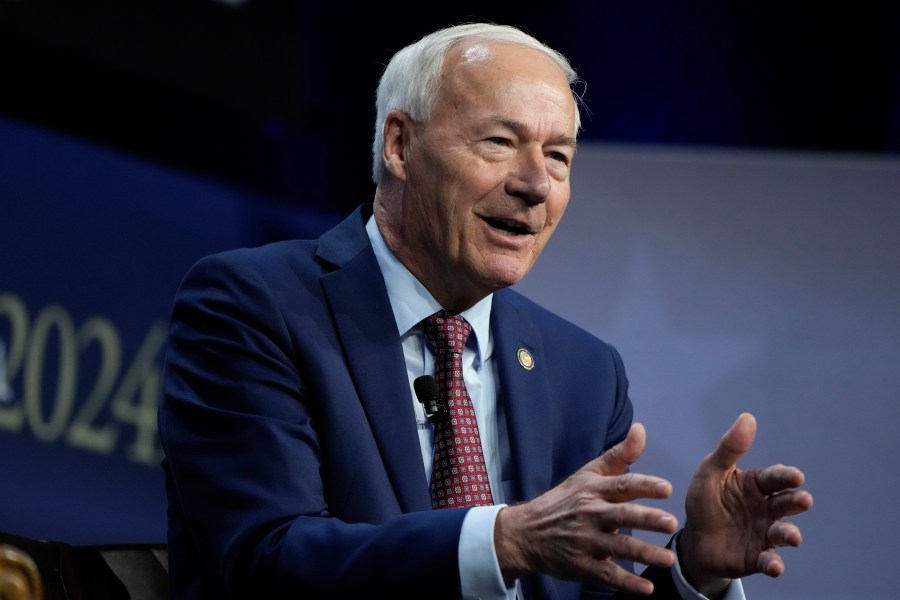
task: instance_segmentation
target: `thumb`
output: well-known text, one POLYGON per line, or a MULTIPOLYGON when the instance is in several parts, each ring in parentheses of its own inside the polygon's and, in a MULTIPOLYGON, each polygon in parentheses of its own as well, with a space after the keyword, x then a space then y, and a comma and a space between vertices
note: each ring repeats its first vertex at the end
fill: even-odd
POLYGON ((646 432, 644 426, 639 423, 633 423, 625 439, 610 448, 585 466, 597 474, 610 476, 619 475, 625 472, 630 465, 637 461, 644 449, 646 441, 646 432))
POLYGON ((749 413, 742 413, 721 438, 716 448, 707 458, 708 462, 719 469, 726 470, 734 468, 739 460, 751 447, 755 438, 757 423, 755 417, 749 413))

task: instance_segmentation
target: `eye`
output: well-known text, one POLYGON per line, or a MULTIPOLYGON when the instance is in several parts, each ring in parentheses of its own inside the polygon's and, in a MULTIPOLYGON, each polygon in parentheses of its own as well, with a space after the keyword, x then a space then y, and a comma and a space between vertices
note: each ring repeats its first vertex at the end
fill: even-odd
POLYGON ((564 164, 568 164, 570 160, 568 155, 562 152, 554 151, 550 151, 552 152, 548 152, 547 156, 552 160, 560 162, 564 164))
POLYGON ((501 137, 491 137, 486 140, 495 145, 506 147, 510 146, 511 142, 509 139, 501 137))

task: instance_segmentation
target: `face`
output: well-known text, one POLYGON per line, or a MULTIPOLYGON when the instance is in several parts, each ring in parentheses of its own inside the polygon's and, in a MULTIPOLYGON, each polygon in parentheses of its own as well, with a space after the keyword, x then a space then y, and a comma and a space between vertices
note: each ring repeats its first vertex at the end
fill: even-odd
POLYGON ((389 169, 400 181, 399 202, 384 203, 389 216, 379 223, 392 250, 445 308, 462 311, 492 292, 518 282, 531 268, 564 214, 570 192, 569 173, 575 150, 575 105, 566 77, 551 59, 535 50, 509 43, 463 43, 452 49, 445 62, 443 84, 431 120, 425 124, 412 122, 404 113, 392 113, 388 120, 386 150, 389 169))

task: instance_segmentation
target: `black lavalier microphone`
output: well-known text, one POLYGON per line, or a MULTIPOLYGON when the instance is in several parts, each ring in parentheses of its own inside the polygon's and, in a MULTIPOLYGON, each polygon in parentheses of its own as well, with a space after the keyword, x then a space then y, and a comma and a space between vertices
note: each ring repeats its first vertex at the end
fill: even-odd
POLYGON ((414 380, 414 390, 418 400, 423 404, 429 422, 433 424, 445 419, 450 414, 446 402, 442 400, 438 385, 434 378, 429 375, 424 375, 419 377, 414 380))

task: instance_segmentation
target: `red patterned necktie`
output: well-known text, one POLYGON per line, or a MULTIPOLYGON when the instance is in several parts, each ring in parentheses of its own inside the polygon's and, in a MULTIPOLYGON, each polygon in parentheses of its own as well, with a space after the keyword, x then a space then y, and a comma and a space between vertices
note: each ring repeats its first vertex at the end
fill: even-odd
POLYGON ((493 500, 483 455, 479 431, 474 410, 463 380, 462 354, 472 326, 463 318, 443 310, 423 320, 423 328, 435 358, 435 373, 442 399, 446 401, 449 411, 449 417, 435 424, 434 452, 431 487, 432 508, 443 508, 492 505, 493 500))

